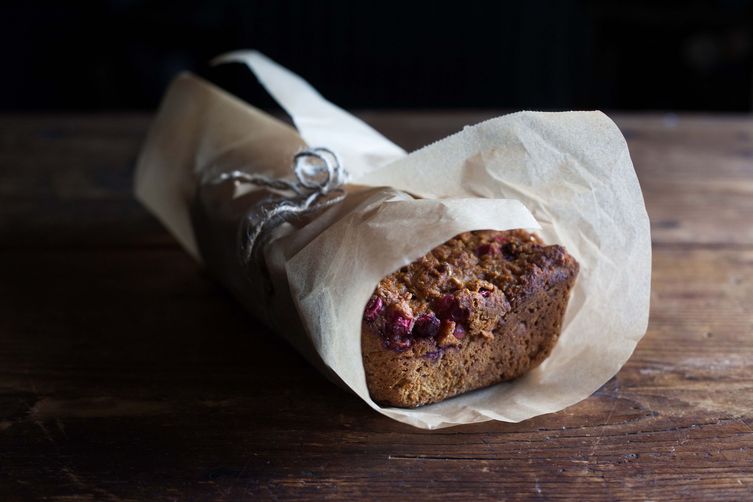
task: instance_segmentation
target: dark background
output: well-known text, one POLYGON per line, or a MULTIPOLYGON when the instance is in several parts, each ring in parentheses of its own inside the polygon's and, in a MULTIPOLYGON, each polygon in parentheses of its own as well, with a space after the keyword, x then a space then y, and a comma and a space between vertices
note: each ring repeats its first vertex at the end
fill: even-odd
POLYGON ((345 108, 454 108, 750 111, 753 104, 753 1, 603 2, 599 1, 441 2, 400 2, 225 0, 211 2, 105 0, 77 2, 9 2, 0 7, 0 110, 85 110, 154 109, 169 80, 180 70, 191 69, 264 108, 272 104, 241 65, 210 68, 206 62, 223 51, 255 47, 306 78, 327 97, 345 108))

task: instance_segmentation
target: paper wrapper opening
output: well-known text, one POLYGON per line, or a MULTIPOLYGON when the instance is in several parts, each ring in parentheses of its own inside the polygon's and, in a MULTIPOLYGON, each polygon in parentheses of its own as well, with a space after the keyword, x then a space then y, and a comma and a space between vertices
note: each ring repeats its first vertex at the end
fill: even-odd
POLYGON ((600 112, 518 113, 489 120, 409 154, 354 117, 323 99, 303 80, 254 51, 225 55, 221 61, 244 61, 293 118, 297 131, 190 74, 180 75, 168 90, 139 159, 136 175, 136 196, 159 218, 187 250, 228 286, 248 309, 283 336, 329 377, 353 391, 374 409, 401 422, 428 429, 489 420, 518 421, 563 409, 589 396, 615 374, 627 360, 647 328, 649 306, 651 252, 649 223, 640 189, 623 136, 613 122, 600 112), (370 399, 365 379, 360 343, 363 309, 379 280, 463 231, 488 229, 504 230, 516 228, 535 229, 547 244, 561 244, 580 262, 580 273, 574 287, 559 340, 550 356, 538 367, 521 378, 416 409, 380 407, 370 399), (326 147, 336 152, 350 175, 345 200, 310 217, 296 219, 271 229, 261 264, 247 269, 238 258, 238 225, 251 207, 268 194, 268 189, 238 185, 199 186, 206 173, 239 170, 292 180, 291 166, 294 155, 307 145, 326 147))

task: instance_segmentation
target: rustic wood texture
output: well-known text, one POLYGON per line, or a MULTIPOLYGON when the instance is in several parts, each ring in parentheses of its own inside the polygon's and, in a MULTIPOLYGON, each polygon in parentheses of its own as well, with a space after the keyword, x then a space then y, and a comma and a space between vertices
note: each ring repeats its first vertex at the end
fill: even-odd
MULTIPOLYGON (((428 432, 405 426, 381 416, 316 373, 297 353, 250 318, 219 285, 209 279, 131 195, 133 165, 150 118, 146 115, 108 114, 89 116, 0 116, 0 499, 59 498, 109 499, 368 498, 438 497, 516 499, 750 499, 753 495, 753 119, 745 117, 632 115, 615 117, 630 145, 652 222, 655 261, 649 331, 624 369, 588 399, 561 412, 517 424, 487 423, 428 432)), ((365 119, 410 150, 495 114, 491 113, 393 113, 364 113, 365 119)))

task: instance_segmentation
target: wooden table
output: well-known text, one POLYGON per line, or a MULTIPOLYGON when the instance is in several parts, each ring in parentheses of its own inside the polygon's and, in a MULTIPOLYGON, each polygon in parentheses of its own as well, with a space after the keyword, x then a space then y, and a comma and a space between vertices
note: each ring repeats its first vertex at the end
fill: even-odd
MULTIPOLYGON (((132 170, 151 116, 136 114, 0 116, 0 500, 49 497, 105 499, 198 498, 392 498, 442 496, 450 498, 555 498, 750 499, 753 495, 753 121, 752 117, 624 115, 615 117, 628 139, 653 224, 654 266, 651 320, 647 334, 624 369, 590 398, 566 410, 518 424, 488 423, 429 432, 411 428, 375 413, 355 397, 330 384, 287 345, 261 327, 218 285, 205 275, 131 195, 132 170)), ((363 117, 410 150, 494 113, 366 113, 363 117)))

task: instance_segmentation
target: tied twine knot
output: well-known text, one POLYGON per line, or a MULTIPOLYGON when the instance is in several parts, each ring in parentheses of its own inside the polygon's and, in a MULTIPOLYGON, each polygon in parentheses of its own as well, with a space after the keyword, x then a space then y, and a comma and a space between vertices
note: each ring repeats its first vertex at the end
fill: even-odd
POLYGON ((303 150, 295 155, 293 161, 293 170, 296 181, 274 178, 259 174, 251 174, 241 170, 234 170, 222 173, 208 180, 207 184, 215 185, 230 181, 249 184, 260 187, 269 188, 278 193, 280 198, 268 200, 252 208, 246 216, 240 234, 241 240, 240 253, 242 264, 247 265, 257 251, 257 247, 264 231, 294 217, 316 212, 339 203, 345 198, 345 191, 340 187, 346 182, 347 173, 342 167, 336 154, 327 148, 317 147, 303 150))

